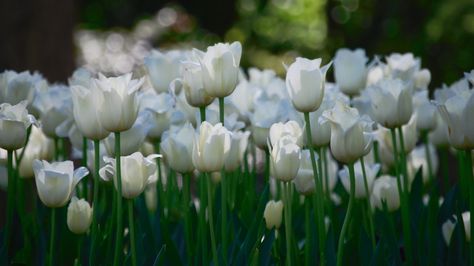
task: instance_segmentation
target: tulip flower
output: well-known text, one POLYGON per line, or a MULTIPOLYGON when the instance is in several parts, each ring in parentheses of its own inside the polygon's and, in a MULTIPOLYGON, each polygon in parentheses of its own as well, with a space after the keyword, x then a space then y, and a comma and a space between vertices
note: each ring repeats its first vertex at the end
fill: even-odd
POLYGON ((158 93, 168 92, 171 82, 175 79, 179 77, 180 62, 186 58, 186 53, 182 51, 174 50, 166 52, 162 52, 157 50, 153 50, 149 56, 145 57, 144 64, 147 70, 149 77, 154 89, 158 93))
POLYGON ((286 84, 291 101, 295 109, 301 112, 312 112, 318 109, 323 99, 325 83, 326 73, 332 63, 330 63, 320 68, 321 62, 320 58, 312 60, 298 57, 294 63, 289 66, 286 77, 286 84))
POLYGON ((143 78, 139 80, 132 79, 132 74, 130 73, 121 76, 108 78, 99 73, 99 78, 94 80, 96 84, 103 96, 103 101, 100 105, 98 110, 100 122, 105 129, 111 132, 121 132, 130 129, 136 120, 138 113, 138 103, 136 95, 138 90, 142 85, 144 81, 143 78))
POLYGON ((368 60, 363 49, 357 49, 352 51, 344 48, 337 51, 334 60, 334 74, 336 82, 342 92, 346 94, 351 96, 359 94, 359 91, 364 88, 366 84, 367 74, 367 68, 366 64, 368 60))
POLYGON ((415 88, 421 90, 426 90, 431 80, 431 72, 427 69, 421 69, 421 70, 416 72, 413 77, 414 81, 415 88))
POLYGON ((414 115, 416 118, 416 125, 418 130, 428 132, 426 131, 431 131, 435 129, 437 124, 437 111, 436 107, 429 101, 428 96, 428 90, 424 90, 415 93, 413 99, 414 115))
MULTIPOLYGON (((157 168, 154 159, 162 156, 161 155, 155 154, 144 157, 140 152, 136 152, 128 156, 121 156, 122 176, 122 196, 127 199, 133 199, 140 195, 145 189, 148 184, 156 182, 157 178, 156 174, 157 168)), ((103 180, 108 181, 113 180, 115 187, 118 187, 116 175, 115 158, 105 157, 104 158, 106 165, 100 169, 100 175, 103 180)))
POLYGON ((15 105, 25 100, 28 102, 28 108, 31 113, 32 111, 31 105, 35 98, 37 93, 37 89, 43 86, 46 86, 46 82, 40 74, 36 72, 32 74, 28 71, 18 73, 14 71, 5 71, 2 73, 0 73, 0 103, 8 103, 12 105, 15 105))
POLYGON ((64 85, 52 85, 45 91, 39 94, 37 98, 34 103, 34 105, 40 112, 40 118, 42 125, 42 130, 48 137, 53 138, 58 138, 58 135, 56 131, 57 128, 68 120, 73 118, 73 109, 72 94, 70 88, 64 85))
POLYGON ((199 108, 200 107, 205 107, 211 103, 214 99, 214 97, 210 96, 204 87, 203 78, 203 73, 201 65, 197 63, 193 62, 187 62, 182 64, 182 69, 181 71, 182 79, 178 80, 178 84, 184 88, 184 93, 187 101, 191 106, 199 108))
POLYGON ((373 119, 385 127, 390 128, 394 128, 399 127, 407 123, 411 119, 413 108, 411 89, 400 79, 383 79, 376 84, 369 87, 367 91, 370 98, 371 98, 373 119))
MULTIPOLYGON (((378 172, 380 169, 380 164, 374 164, 370 165, 370 164, 365 165, 365 169, 366 173, 367 183, 369 191, 368 190, 369 195, 367 194, 364 183, 364 179, 361 162, 354 163, 355 173, 355 198, 359 199, 361 198, 365 198, 370 195, 372 191, 373 184, 378 172)), ((340 170, 338 174, 341 181, 348 194, 350 189, 349 190, 350 185, 349 180, 349 170, 347 166, 343 166, 345 167, 341 170, 340 170)))
POLYGON ((331 140, 330 145, 333 156, 339 161, 347 164, 352 163, 368 153, 371 147, 373 137, 371 133, 372 122, 367 116, 359 116, 357 109, 350 107, 339 101, 335 105, 333 109, 325 111, 322 115, 321 120, 323 122, 325 121, 330 123, 331 127, 331 140))
POLYGON ((49 163, 46 161, 34 160, 33 165, 34 174, 39 197, 45 206, 52 208, 56 208, 64 206, 68 202, 71 197, 75 187, 81 179, 89 174, 89 172, 84 166, 74 170, 73 162, 69 161, 49 163))
POLYGON ((282 214, 283 208, 284 206, 282 201, 278 201, 270 200, 266 205, 264 210, 264 214, 263 214, 265 221, 267 229, 271 230, 274 226, 277 230, 281 226, 282 218, 282 214))
POLYGON ((229 172, 234 171, 240 167, 243 157, 248 145, 248 140, 250 135, 250 131, 241 132, 243 131, 239 131, 231 133, 231 144, 229 152, 224 164, 225 170, 229 172))
POLYGON ((0 147, 4 149, 12 151, 20 148, 24 146, 26 141, 27 133, 27 128, 32 124, 36 122, 35 118, 31 115, 28 114, 26 101, 23 101, 13 106, 7 103, 0 104, 0 147))
POLYGON ((430 180, 430 172, 434 177, 437 171, 439 162, 438 163, 438 158, 435 147, 429 143, 428 150, 429 154, 430 162, 428 162, 426 146, 424 145, 415 148, 410 154, 408 159, 409 167, 408 169, 412 171, 411 177, 414 179, 416 173, 421 167, 422 173, 423 183, 428 183, 430 180), (430 169, 427 167, 431 167, 431 171, 427 169, 430 169))
POLYGON ((400 53, 394 53, 387 57, 386 58, 387 64, 391 74, 395 78, 399 78, 406 81, 410 80, 419 69, 420 67, 420 59, 415 57, 412 53, 398 54, 400 53))
POLYGON ((168 164, 170 168, 180 173, 188 173, 193 171, 194 167, 192 159, 193 146, 193 142, 195 134, 196 134, 194 129, 188 122, 185 125, 176 131, 169 131, 165 132, 163 139, 161 142, 160 146, 165 160, 168 164))
POLYGON ((392 211, 397 210, 400 206, 400 199, 397 184, 396 178, 386 175, 385 175, 376 179, 373 186, 373 190, 371 200, 373 205, 379 209, 379 210, 383 210, 383 202, 386 202, 388 211, 392 211))
POLYGON ((76 234, 83 234, 87 232, 92 222, 92 214, 93 210, 87 201, 83 199, 78 199, 77 197, 73 197, 68 207, 67 212, 67 224, 70 231, 76 234))
POLYGON ((23 153, 22 159, 18 167, 20 177, 25 178, 29 178, 34 177, 33 164, 34 159, 44 160, 48 160, 52 159, 54 150, 54 146, 52 141, 44 135, 40 128, 32 127, 28 143, 23 149, 19 151, 19 154, 23 153))
POLYGON ((199 134, 195 137, 192 155, 192 160, 195 167, 198 171, 205 172, 212 172, 219 171, 223 168, 231 146, 231 134, 220 122, 214 126, 204 120, 200 127, 199 134))
POLYGON ((315 193, 315 181, 312 167, 311 163, 309 150, 303 150, 301 153, 301 157, 300 166, 297 173, 296 178, 292 181, 295 185, 295 189, 301 194, 306 196, 315 193))
POLYGON ((102 94, 96 86, 95 88, 95 83, 90 82, 90 87, 86 87, 79 85, 75 85, 71 86, 73 105, 73 114, 76 125, 83 136, 92 140, 101 140, 108 136, 109 132, 104 128, 99 119, 99 110, 100 106, 104 100, 102 94))
POLYGON ((232 44, 224 43, 219 43, 212 46, 208 47, 206 53, 195 49, 194 54, 201 66, 203 86, 209 96, 213 97, 222 98, 230 95, 234 90, 238 81, 239 67, 242 50, 241 44, 238 42, 233 42, 232 44))
POLYGON ((283 123, 279 122, 274 124, 270 127, 269 134, 269 139, 270 143, 272 146, 276 144, 276 142, 284 136, 288 135, 294 137, 296 140, 296 144, 301 147, 303 146, 303 132, 301 126, 295 121, 289 121, 285 123, 283 123))
POLYGON ((295 137, 288 135, 283 135, 275 144, 271 150, 271 166, 273 170, 274 177, 278 180, 286 182, 293 180, 296 176, 300 165, 301 157, 301 148, 297 144, 297 140, 295 137))

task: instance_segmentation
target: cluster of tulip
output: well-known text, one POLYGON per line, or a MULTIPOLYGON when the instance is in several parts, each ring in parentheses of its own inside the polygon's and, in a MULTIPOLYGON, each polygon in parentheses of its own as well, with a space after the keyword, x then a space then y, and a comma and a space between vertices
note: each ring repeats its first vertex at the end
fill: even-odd
POLYGON ((474 113, 474 71, 452 85, 435 90, 433 100, 429 99, 430 72, 411 54, 393 54, 382 60, 376 57, 370 63, 363 50, 339 49, 332 63, 321 66, 322 59, 298 58, 288 67, 285 81, 270 70, 248 69, 248 76, 240 69, 241 43, 211 45, 206 51, 194 50, 153 51, 134 74, 110 77, 81 68, 74 72, 67 85, 50 84, 37 73, 6 71, 0 74, 0 145, 6 160, 4 187, 8 188, 8 202, 1 254, 2 263, 53 264, 78 264, 148 265, 155 264, 287 264, 358 264, 405 263, 410 265, 465 262, 467 256, 474 264, 474 245, 469 245, 471 256, 462 255, 473 231, 469 213, 474 210, 474 190, 471 151, 474 147, 474 124, 469 121, 474 113), (459 178, 449 177, 446 159, 438 160, 438 153, 444 157, 454 150, 459 156, 459 178), (335 83, 326 83, 326 74, 333 65, 335 83), (30 202, 25 202, 27 189, 36 189, 30 202), (76 237, 62 229, 62 220, 76 237), (438 176, 439 163, 446 173, 438 176), (29 185, 28 178, 35 178, 35 186, 29 185), (75 170, 73 161, 83 165, 75 170), (78 247, 73 252, 68 249, 72 244, 78 247))

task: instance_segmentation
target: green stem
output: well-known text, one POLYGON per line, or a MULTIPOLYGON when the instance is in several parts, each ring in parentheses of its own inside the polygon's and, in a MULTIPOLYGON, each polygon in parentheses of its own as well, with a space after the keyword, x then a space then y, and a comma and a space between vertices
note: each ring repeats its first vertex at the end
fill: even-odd
POLYGON ((269 184, 270 178, 270 153, 268 147, 266 147, 264 151, 265 151, 265 174, 264 178, 265 184, 269 184))
POLYGON ((448 191, 449 187, 449 175, 448 156, 448 152, 449 152, 448 148, 445 147, 440 149, 441 165, 441 167, 443 175, 443 191, 446 192, 448 191))
POLYGON ((311 239, 312 231, 311 233, 310 213, 311 207, 309 197, 305 197, 304 203, 305 205, 305 231, 306 235, 305 246, 304 257, 305 255, 305 265, 307 266, 311 265, 310 261, 311 243, 311 239))
MULTIPOLYGON (((82 165, 87 168, 88 167, 87 163, 88 163, 87 155, 88 147, 87 138, 83 137, 82 156, 82 165)), ((86 176, 81 183, 82 185, 83 191, 82 189, 83 195, 83 199, 84 197, 87 201, 88 199, 88 184, 89 180, 88 176, 86 176)))
POLYGON ((400 166, 398 162, 398 151, 396 139, 396 130, 394 129, 390 129, 391 133, 392 143, 393 149, 394 163, 396 167, 395 168, 395 172, 397 183, 398 192, 400 200, 402 201, 403 195, 402 196, 403 191, 401 181, 400 166))
POLYGON ((210 175, 206 172, 206 177, 208 182, 207 187, 208 207, 209 216, 208 214, 210 232, 211 242, 212 253, 215 266, 219 264, 217 253, 216 242, 214 230, 213 211, 213 205, 211 188, 212 180, 210 179, 210 175))
POLYGON ((320 156, 321 156, 323 166, 324 172, 323 170, 324 176, 324 188, 327 202, 329 207, 331 203, 331 192, 329 186, 329 182, 328 165, 327 150, 327 146, 323 146, 325 147, 322 147, 320 156))
POLYGON ((219 104, 219 113, 220 121, 224 127, 224 97, 220 97, 218 98, 219 104))
POLYGON ((29 142, 30 138, 29 138, 31 134, 32 126, 30 126, 29 128, 28 126, 27 132, 25 144, 20 154, 20 156, 16 157, 16 164, 18 168, 24 156, 26 149, 27 146, 29 142))
POLYGON ((121 263, 121 259, 123 244, 123 227, 122 198, 122 190, 121 171, 121 167, 120 136, 120 132, 115 132, 115 150, 116 170, 117 194, 117 218, 116 237, 114 257, 114 265, 117 266, 121 263))
POLYGON ((222 170, 221 173, 221 237, 222 245, 223 257, 226 258, 227 252, 227 234, 228 236, 227 227, 227 182, 224 170, 222 170))
POLYGON ((403 183, 404 187, 402 195, 403 195, 402 202, 402 223, 404 234, 405 246, 407 257, 407 264, 412 266, 414 262, 413 259, 411 240, 411 236, 409 208, 409 183, 408 178, 406 157, 404 141, 402 127, 398 127, 399 136, 400 144, 400 164, 402 168, 404 181, 403 183))
POLYGON ((54 139, 54 161, 59 161, 59 153, 60 155, 59 146, 59 140, 56 136, 54 139))
POLYGON ((315 158, 313 145, 309 112, 304 112, 306 135, 309 149, 314 178, 316 191, 315 195, 315 204, 314 208, 316 208, 317 217, 318 235, 319 244, 320 260, 320 265, 325 265, 325 236, 324 213, 323 194, 321 178, 318 178, 318 171, 315 158))
POLYGON ((372 213, 372 207, 370 203, 370 191, 369 191, 367 178, 364 160, 364 157, 361 157, 360 161, 364 180, 364 185, 366 193, 366 201, 368 213, 367 214, 369 225, 371 237, 372 246, 372 250, 375 250, 376 246, 375 233, 373 218, 372 213))
POLYGON ((132 265, 135 266, 137 265, 137 259, 136 248, 134 224, 134 204, 133 199, 128 199, 128 213, 130 237, 131 255, 132 253, 131 257, 132 265))
POLYGON ((185 224, 186 246, 186 250, 188 258, 188 263, 192 265, 192 248, 193 244, 191 238, 191 220, 189 208, 190 204, 190 187, 191 175, 189 174, 183 174, 183 202, 184 214, 185 224))
MULTIPOLYGON (((468 180, 468 184, 470 189, 470 195, 469 199, 470 199, 469 205, 470 211, 470 215, 474 214, 474 189, 473 170, 472 157, 471 150, 469 150, 471 149, 465 150, 466 175, 468 180)), ((474 222, 470 222, 470 236, 471 242, 469 243, 470 257, 470 265, 473 266, 474 264, 474 240, 473 242, 474 236, 474 222)))
POLYGON ((379 145, 378 141, 374 141, 373 144, 373 149, 374 161, 375 163, 380 164, 379 149, 379 145))
POLYGON ((81 265, 80 261, 81 261, 82 244, 83 242, 83 235, 79 235, 77 239, 77 258, 75 259, 75 263, 73 264, 77 265, 81 265))
POLYGON ((49 259, 49 265, 51 266, 53 265, 55 245, 55 239, 56 221, 56 210, 55 208, 51 208, 51 223, 50 240, 49 259))
POLYGON ((89 264, 92 265, 94 264, 95 253, 97 237, 99 213, 99 179, 100 157, 100 140, 94 140, 94 176, 93 174, 94 181, 93 204, 93 217, 91 235, 91 243, 89 260, 89 264))
POLYGON ((355 193, 355 177, 354 164, 352 163, 348 164, 350 180, 350 191, 348 207, 346 214, 340 234, 338 245, 337 256, 337 266, 339 266, 343 265, 344 240, 345 235, 352 216, 352 211, 354 203, 355 193))
POLYGON ((289 190, 289 186, 288 182, 284 182, 283 185, 283 189, 284 211, 285 224, 286 256, 286 264, 287 266, 291 266, 292 264, 291 233, 291 221, 290 223, 291 217, 290 208, 291 202, 289 190))
POLYGON ((202 175, 200 175, 199 180, 200 190, 199 188, 200 196, 199 221, 200 234, 201 238, 201 247, 202 261, 202 265, 208 265, 207 252, 207 236, 205 224, 206 209, 207 205, 206 188, 206 176, 202 175))
POLYGON ((8 259, 9 255, 10 243, 13 216, 16 190, 14 175, 13 162, 13 150, 7 150, 7 162, 8 184, 8 192, 7 199, 8 197, 7 209, 7 218, 5 228, 5 241, 4 241, 6 249, 5 250, 5 254, 8 259))

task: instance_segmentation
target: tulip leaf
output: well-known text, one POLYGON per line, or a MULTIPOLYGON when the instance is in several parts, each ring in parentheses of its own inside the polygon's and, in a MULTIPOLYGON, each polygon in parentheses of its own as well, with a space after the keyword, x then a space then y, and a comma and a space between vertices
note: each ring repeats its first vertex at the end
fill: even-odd
POLYGON ((154 261, 153 266, 158 266, 163 265, 164 253, 165 255, 166 249, 166 245, 163 245, 160 249, 156 256, 154 261))
POLYGON ((275 237, 275 229, 271 229, 273 230, 266 230, 264 240, 260 246, 259 251, 259 265, 269 265, 271 260, 271 250, 274 243, 275 237))

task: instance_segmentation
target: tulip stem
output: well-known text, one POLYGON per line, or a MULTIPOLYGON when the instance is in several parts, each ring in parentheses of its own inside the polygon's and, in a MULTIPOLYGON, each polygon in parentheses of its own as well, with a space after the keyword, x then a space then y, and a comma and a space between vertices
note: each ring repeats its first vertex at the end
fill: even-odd
POLYGON ((304 257, 305 255, 305 264, 306 266, 310 266, 311 265, 310 261, 311 245, 311 237, 312 233, 311 233, 310 212, 311 208, 310 201, 309 197, 306 196, 304 200, 305 210, 305 231, 306 235, 305 246, 304 257))
POLYGON ((183 202, 184 214, 185 224, 186 246, 186 250, 188 258, 188 263, 192 265, 192 248, 191 248, 193 244, 191 238, 191 220, 189 207, 190 205, 190 188, 191 174, 187 173, 189 174, 183 174, 183 202))
POLYGON ((339 266, 343 265, 344 240, 345 235, 349 224, 351 219, 353 206, 354 205, 355 191, 355 176, 354 165, 355 164, 352 163, 348 164, 350 180, 350 190, 348 208, 346 214, 340 234, 338 245, 337 256, 337 266, 339 266))
POLYGON ((218 98, 219 104, 219 113, 220 121, 224 127, 224 97, 220 97, 218 98))
POLYGON ((368 211, 367 216, 369 223, 370 232, 371 236, 372 247, 373 251, 375 251, 376 245, 375 232, 373 219, 372 214, 372 208, 370 202, 370 193, 368 185, 367 177, 366 172, 364 160, 364 159, 363 155, 360 160, 363 175, 364 181, 364 185, 366 193, 366 197, 367 209, 368 211))
POLYGON ((320 155, 322 160, 324 177, 324 188, 327 199, 328 208, 330 206, 331 202, 331 192, 329 186, 329 180, 327 154, 327 146, 323 146, 321 150, 321 154, 320 155))
POLYGON ((132 266, 136 266, 137 264, 136 246, 135 237, 135 232, 134 227, 135 229, 134 222, 134 204, 133 199, 128 199, 128 212, 130 237, 131 255, 132 266))
POLYGON ((96 243, 98 226, 98 221, 99 217, 98 215, 99 193, 99 183, 100 153, 100 140, 94 140, 94 172, 93 176, 94 180, 93 203, 93 217, 91 237, 91 242, 89 262, 90 266, 94 264, 95 252, 96 243))
POLYGON ((306 134, 306 138, 308 143, 308 149, 309 147, 311 161, 315 183, 316 193, 314 193, 315 201, 314 207, 317 219, 318 233, 319 246, 320 256, 320 265, 325 265, 325 244, 324 213, 323 194, 322 183, 322 179, 318 178, 318 173, 312 140, 311 125, 310 120, 310 116, 309 112, 304 112, 306 134))
POLYGON ((206 121, 206 107, 199 107, 200 115, 201 123, 205 121, 206 121))
POLYGON ((373 141, 373 150, 374 162, 378 164, 380 164, 379 148, 379 144, 377 140, 373 141))
POLYGON ((116 239, 114 257, 114 265, 117 266, 121 263, 121 255, 123 244, 123 229, 122 198, 122 191, 121 168, 121 163, 120 140, 120 132, 115 132, 115 151, 116 169, 117 199, 116 197, 117 203, 117 218, 116 239))
POLYGON ((409 185, 407 169, 406 160, 405 148, 404 141, 403 132, 401 127, 398 127, 400 144, 400 165, 402 166, 403 176, 403 185, 404 187, 402 195, 403 196, 402 201, 402 223, 404 234, 405 246, 407 257, 407 265, 413 265, 413 258, 411 242, 411 232, 409 212, 409 185))
MULTIPOLYGON (((82 154, 82 165, 87 168, 88 158, 87 160, 87 155, 88 147, 87 138, 83 137, 82 154)), ((87 175, 84 179, 85 180, 81 182, 82 186, 82 190, 83 196, 87 201, 88 199, 88 184, 89 180, 87 175)))
MULTIPOLYGON (((472 156, 470 148, 469 150, 465 150, 465 154, 466 174, 470 191, 470 198, 469 196, 470 201, 469 204, 471 218, 473 216, 474 212, 474 188, 473 171, 472 156)), ((474 240, 473 242, 474 236, 474 222, 470 222, 470 237, 471 241, 469 245, 470 253, 470 265, 473 266, 474 264, 474 240)))
POLYGON ((51 219, 50 223, 51 223, 50 237, 50 241, 49 260, 49 265, 51 266, 53 265, 55 244, 55 239, 56 221, 56 208, 51 208, 51 219))
POLYGON ((199 216, 199 223, 201 242, 201 244, 202 265, 208 265, 207 252, 207 236, 205 224, 206 210, 207 202, 206 191, 205 193, 206 187, 206 182, 207 176, 201 174, 198 181, 199 181, 199 187, 200 185, 199 191, 200 195, 199 216))
POLYGON ((290 186, 289 182, 284 182, 282 183, 283 187, 283 191, 284 209, 285 228, 286 252, 286 264, 287 266, 291 266, 292 265, 291 244, 291 217, 290 204, 291 206, 290 186))
POLYGON ((211 188, 212 182, 208 173, 206 173, 206 177, 208 182, 207 187, 208 207, 208 215, 210 231, 211 243, 212 252, 214 263, 215 265, 219 265, 219 263, 217 253, 216 242, 214 230, 213 209, 213 204, 211 188))
POLYGON ((223 257, 227 259, 227 234, 228 236, 227 227, 227 182, 224 170, 221 170, 221 234, 223 257))
POLYGON ((15 185, 13 165, 13 150, 7 150, 7 162, 8 184, 8 192, 7 196, 8 200, 7 207, 7 218, 5 228, 5 239, 4 244, 6 248, 5 251, 6 258, 8 258, 9 253, 10 241, 10 236, 12 224, 13 215, 16 191, 15 190, 15 185))

